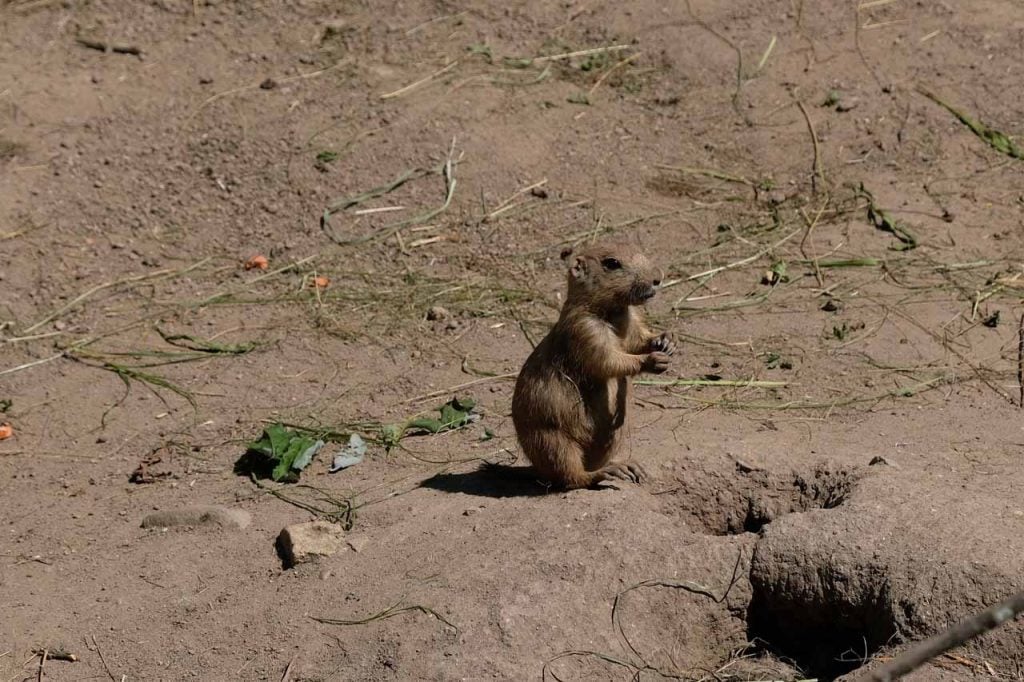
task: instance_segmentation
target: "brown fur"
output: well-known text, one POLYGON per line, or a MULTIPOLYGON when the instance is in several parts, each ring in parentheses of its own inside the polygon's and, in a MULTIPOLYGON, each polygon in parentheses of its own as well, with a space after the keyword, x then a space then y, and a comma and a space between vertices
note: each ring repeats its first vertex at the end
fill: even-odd
POLYGON ((551 483, 569 489, 593 486, 614 477, 638 482, 644 473, 637 465, 611 462, 622 441, 631 395, 631 377, 642 372, 664 373, 675 347, 669 334, 655 335, 645 325, 637 307, 653 296, 662 274, 635 247, 619 244, 594 245, 577 253, 562 253, 569 262, 568 293, 558 321, 527 359, 518 377, 512 403, 512 415, 520 446, 540 476, 551 483))

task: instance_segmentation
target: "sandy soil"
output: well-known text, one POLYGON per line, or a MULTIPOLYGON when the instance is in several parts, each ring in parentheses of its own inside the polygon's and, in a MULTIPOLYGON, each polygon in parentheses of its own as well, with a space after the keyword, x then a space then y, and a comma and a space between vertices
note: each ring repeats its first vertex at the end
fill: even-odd
MULTIPOLYGON (((1024 479, 1018 383, 1018 324, 1024 275, 1022 165, 926 94, 1011 137, 1023 129, 1024 11, 1011 0, 884 1, 490 2, 0 0, 0 420, 14 431, 0 446, 0 680, 474 680, 837 679, 1024 587, 1024 479), (557 314, 564 278, 560 249, 610 234, 635 239, 666 269, 666 284, 648 308, 651 321, 683 343, 671 371, 638 388, 628 454, 653 474, 643 485, 549 494, 522 469, 508 412, 514 373, 557 314), (327 474, 333 441, 294 484, 254 483, 237 465, 248 443, 278 420, 344 440, 354 430, 372 442, 365 461, 341 473, 327 474), (282 527, 334 513, 348 529, 344 550, 288 569, 274 547, 282 527), (469 427, 381 447, 381 427, 436 408, 454 396, 476 398, 483 417, 469 427), (141 528, 147 513, 216 504, 249 513, 248 527, 141 528), (79 658, 40 663, 42 649, 79 658), (267 270, 242 266, 256 254, 267 257, 267 270)), ((919 670, 916 680, 1024 679, 1024 627, 1015 623, 919 670)))

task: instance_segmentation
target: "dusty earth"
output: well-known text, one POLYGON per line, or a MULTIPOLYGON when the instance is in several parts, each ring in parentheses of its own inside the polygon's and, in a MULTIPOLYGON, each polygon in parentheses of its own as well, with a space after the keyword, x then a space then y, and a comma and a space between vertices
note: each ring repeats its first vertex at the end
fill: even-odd
MULTIPOLYGON (((1018 322, 1024 277, 1022 165, 924 93, 1009 136, 1023 131, 1024 9, 1013 0, 642 2, 434 2, 2 0, 0 11, 0 420, 14 430, 0 445, 0 680, 451 680, 837 679, 1024 587, 1023 419, 1018 403, 1018 322), (637 240, 666 268, 666 282, 648 314, 683 342, 672 370, 638 389, 628 454, 653 474, 646 484, 548 495, 521 467, 508 413, 514 372, 557 314, 564 277, 560 249, 609 234, 637 240), (248 444, 276 420, 309 428, 332 441, 294 485, 252 480, 238 463, 248 444), (348 528, 343 552, 286 569, 274 545, 283 526, 324 516, 348 528), (458 431, 407 437, 386 453, 381 426, 435 410, 452 396, 476 398, 482 419, 458 431), (214 504, 250 513, 251 526, 142 528, 146 514, 214 504), (367 459, 342 473, 326 473, 332 455, 354 430, 371 441, 367 459), (242 267, 254 255, 267 257, 267 269, 242 267)), ((916 672, 917 680, 1024 679, 1024 627, 1014 623, 916 672)))

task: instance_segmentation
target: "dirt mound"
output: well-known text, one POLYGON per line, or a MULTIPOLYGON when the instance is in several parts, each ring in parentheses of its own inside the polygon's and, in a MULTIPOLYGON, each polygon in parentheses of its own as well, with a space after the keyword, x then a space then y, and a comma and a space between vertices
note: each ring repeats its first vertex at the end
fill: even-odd
POLYGON ((696 527, 710 534, 721 535, 758 532, 767 524, 787 514, 815 509, 832 509, 843 504, 855 486, 857 474, 841 466, 818 465, 806 473, 795 472, 780 474, 761 469, 753 469, 747 464, 737 463, 734 471, 727 474, 706 469, 690 470, 677 473, 680 485, 666 493, 670 510, 692 520, 696 527))
MULTIPOLYGON (((751 567, 752 598, 748 617, 751 636, 765 643, 768 648, 792 660, 810 674, 828 679, 858 666, 881 651, 927 637, 1024 587, 1024 519, 1007 512, 1005 503, 985 494, 992 482, 938 492, 934 478, 888 470, 865 479, 846 505, 833 512, 816 511, 784 517, 766 528, 755 549, 751 567)), ((968 645, 964 654, 982 658, 998 669, 1013 669, 1024 641, 1024 624, 1012 624, 968 645)))

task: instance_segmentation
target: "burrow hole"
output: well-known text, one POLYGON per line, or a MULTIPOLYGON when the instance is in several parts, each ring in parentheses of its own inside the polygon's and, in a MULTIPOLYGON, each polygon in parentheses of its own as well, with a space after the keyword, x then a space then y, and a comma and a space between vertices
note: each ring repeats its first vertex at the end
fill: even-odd
POLYGON ((737 464, 734 471, 726 473, 706 470, 682 471, 677 475, 678 486, 665 494, 670 513, 678 515, 689 525, 702 532, 713 535, 729 535, 758 532, 767 524, 787 514, 815 509, 832 509, 844 503, 856 484, 857 476, 847 468, 824 464, 806 472, 776 473, 737 464))

